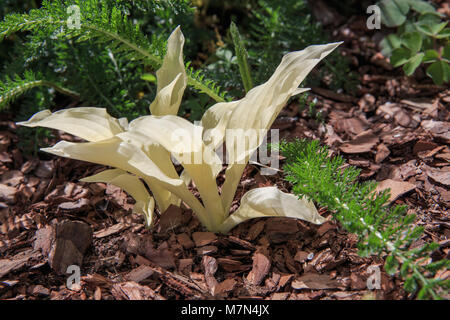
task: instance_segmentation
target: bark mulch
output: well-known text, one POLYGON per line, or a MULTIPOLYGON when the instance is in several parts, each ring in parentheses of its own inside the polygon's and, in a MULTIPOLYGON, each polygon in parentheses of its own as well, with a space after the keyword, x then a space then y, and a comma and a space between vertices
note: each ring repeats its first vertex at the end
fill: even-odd
MULTIPOLYGON (((170 207, 157 221, 154 230, 145 229, 142 218, 132 213, 133 200, 118 188, 100 183, 90 184, 79 182, 80 178, 104 170, 101 166, 60 158, 25 158, 17 147, 18 139, 14 123, 3 118, 0 128, 0 299, 241 299, 307 299, 413 299, 402 289, 402 280, 387 275, 382 268, 384 261, 382 257, 360 258, 356 248, 357 236, 348 233, 332 220, 318 227, 305 222, 279 218, 255 219, 239 225, 228 235, 216 235, 205 231, 188 208, 170 207), (66 272, 69 265, 81 265, 81 283, 68 289, 66 272), (373 273, 373 267, 381 267, 381 289, 372 290, 367 289, 367 280, 373 273)), ((398 69, 394 70, 375 48, 376 33, 367 34, 364 17, 354 17, 335 30, 333 36, 344 41, 343 49, 362 79, 353 96, 321 88, 314 88, 308 99, 317 99, 316 111, 321 111, 322 122, 294 102, 284 109, 273 128, 280 128, 280 137, 287 139, 298 137, 317 139, 331 147, 332 153, 344 155, 350 164, 362 169, 361 180, 373 179, 378 181, 380 189, 391 188, 391 203, 408 205, 408 212, 418 214, 417 224, 425 226, 425 234, 419 242, 437 242, 441 247, 430 257, 435 260, 449 258, 450 219, 448 212, 450 197, 450 124, 449 119, 450 89, 433 85, 420 69, 414 78, 405 78, 398 69)), ((237 208, 240 197, 249 189, 260 186, 277 185, 284 191, 291 190, 280 174, 269 176, 261 175, 258 166, 249 165, 242 179, 233 208, 237 208)), ((321 207, 319 212, 325 216, 331 214, 321 207)), ((436 275, 447 279, 449 271, 436 275)))

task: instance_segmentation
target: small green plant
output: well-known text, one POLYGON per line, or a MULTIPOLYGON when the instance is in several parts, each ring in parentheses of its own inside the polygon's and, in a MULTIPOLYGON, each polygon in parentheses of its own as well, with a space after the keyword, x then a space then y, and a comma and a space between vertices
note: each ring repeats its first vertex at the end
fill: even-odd
MULTIPOLYGON (((216 103, 203 114, 200 125, 193 124, 187 120, 177 116, 184 91, 190 80, 183 61, 183 46, 186 41, 178 26, 168 39, 166 53, 156 74, 157 89, 156 96, 150 106, 151 115, 138 118, 129 123, 126 118, 117 119, 108 114, 104 108, 86 107, 71 108, 53 112, 46 110, 37 113, 27 121, 18 123, 23 126, 59 129, 79 137, 89 142, 77 143, 61 141, 54 146, 41 150, 57 155, 106 165, 114 168, 81 180, 87 182, 107 182, 124 189, 137 201, 133 209, 145 217, 147 226, 151 226, 155 204, 163 214, 170 205, 180 205, 182 200, 194 211, 202 224, 210 231, 226 233, 239 223, 257 217, 283 216, 301 219, 318 224, 324 221, 310 201, 282 192, 275 187, 268 187, 250 190, 242 197, 239 209, 230 215, 230 208, 244 170, 251 156, 261 144, 267 132, 284 106, 291 97, 307 90, 298 87, 310 71, 340 44, 336 43, 310 46, 301 51, 292 52, 284 56, 280 64, 267 82, 252 89, 240 100, 216 103), (224 182, 219 193, 216 179, 224 164, 215 151, 224 144, 227 152, 227 165, 224 182), (201 197, 201 202, 187 189, 192 180, 201 197), (170 157, 172 156, 185 168, 179 176, 170 157), (150 188, 153 198, 148 192, 143 182, 150 188)), ((152 82, 153 77, 143 76, 152 82)))
MULTIPOLYGON (((145 82, 138 81, 141 75, 157 70, 161 65, 165 49, 165 40, 168 35, 168 29, 173 30, 177 23, 184 23, 187 29, 192 29, 194 24, 194 12, 188 0, 174 1, 78 0, 44 0, 40 8, 31 10, 27 13, 9 13, 0 24, 0 41, 14 37, 14 48, 9 51, 8 63, 1 65, 4 85, 0 88, 0 110, 5 108, 15 98, 28 91, 19 75, 28 75, 32 69, 36 75, 33 84, 33 91, 53 83, 52 88, 61 93, 76 92, 79 96, 81 103, 106 107, 110 113, 118 117, 125 116, 132 119, 144 114, 155 93, 145 82), (80 29, 67 26, 71 13, 66 9, 73 5, 79 6, 80 15, 80 29), (68 88, 62 91, 56 88, 68 88), (142 27, 137 21, 144 23, 142 27)), ((188 85, 197 91, 203 92, 215 101, 226 101, 226 92, 222 91, 214 81, 205 78, 201 70, 194 70, 188 62, 186 69, 188 85)), ((197 45, 190 40, 188 46, 191 52, 197 45)), ((199 32, 192 32, 198 36, 199 32)))
POLYGON ((306 196, 321 205, 326 207, 348 232, 355 233, 359 238, 358 246, 360 255, 365 256, 377 254, 386 258, 385 269, 388 274, 393 275, 398 274, 405 280, 404 287, 408 292, 417 294, 418 299, 432 298, 439 299, 440 295, 447 293, 450 288, 450 279, 445 280, 434 277, 437 272, 450 267, 450 261, 445 259, 438 261, 430 261, 430 253, 440 247, 436 242, 417 247, 413 243, 423 235, 423 228, 413 225, 416 216, 412 214, 406 214, 406 206, 389 206, 389 195, 387 191, 375 195, 376 183, 372 182, 357 183, 360 170, 351 166, 345 166, 345 161, 341 156, 329 157, 328 147, 320 145, 318 141, 297 140, 293 142, 282 142, 279 147, 282 153, 286 158, 286 163, 283 168, 287 179, 293 186, 293 192, 301 197, 306 196))
MULTIPOLYGON (((247 69, 251 75, 252 84, 260 84, 267 80, 279 64, 280 53, 285 54, 299 47, 305 47, 312 44, 330 42, 328 38, 318 22, 314 21, 305 0, 254 0, 244 3, 230 3, 234 10, 244 15, 245 19, 232 19, 239 22, 241 34, 237 38, 231 26, 229 30, 228 36, 224 38, 225 46, 218 49, 215 56, 215 61, 207 67, 209 75, 221 83, 222 87, 229 88, 236 94, 243 94, 235 88, 242 88, 242 68, 238 64, 238 57, 236 53, 242 51, 237 49, 235 39, 239 38, 241 44, 245 46, 244 55, 247 61, 247 69)), ((337 51, 330 55, 318 71, 308 77, 304 85, 309 87, 327 84, 331 90, 344 90, 351 93, 356 89, 357 79, 356 74, 351 71, 348 60, 337 51), (329 81, 322 83, 325 76, 329 81)))
POLYGON ((402 68, 407 76, 412 75, 419 66, 423 64, 427 65, 426 70, 427 75, 433 80, 435 84, 441 85, 450 81, 450 28, 447 27, 449 21, 442 21, 442 14, 438 13, 432 5, 426 1, 418 0, 384 0, 379 3, 382 15, 382 23, 389 27, 398 27, 396 34, 389 34, 381 43, 384 54, 390 56, 391 64, 395 67, 403 66, 402 68))
POLYGON ((253 83, 250 72, 250 68, 247 60, 248 54, 240 34, 236 25, 233 21, 230 26, 230 32, 233 39, 234 46, 237 59, 242 80, 245 91, 248 92, 253 87, 253 83))

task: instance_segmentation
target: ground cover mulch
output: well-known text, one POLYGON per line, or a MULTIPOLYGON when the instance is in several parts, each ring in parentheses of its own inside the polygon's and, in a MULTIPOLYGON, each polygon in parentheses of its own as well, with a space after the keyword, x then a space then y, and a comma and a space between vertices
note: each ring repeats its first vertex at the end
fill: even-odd
MULTIPOLYGON (((157 219, 154 230, 144 228, 143 218, 132 213, 133 200, 119 188, 101 183, 81 183, 78 179, 102 171, 104 167, 74 160, 46 156, 26 157, 18 148, 17 128, 7 115, 2 115, 0 126, 0 299, 243 299, 306 300, 329 299, 411 299, 415 297, 403 291, 401 279, 387 275, 383 269, 383 257, 360 258, 356 250, 357 236, 348 233, 332 220, 317 227, 306 222, 280 218, 255 219, 235 227, 229 235, 217 235, 204 230, 189 208, 171 207, 157 219), (66 285, 68 265, 81 265, 81 283, 68 289, 66 285), (367 289, 367 280, 373 272, 370 267, 381 267, 381 289, 372 290, 367 289)), ((331 148, 332 153, 344 155, 350 165, 362 168, 360 180, 378 180, 380 189, 391 188, 391 204, 407 204, 409 213, 417 213, 416 223, 425 227, 424 237, 416 244, 433 241, 441 245, 429 259, 449 259, 450 218, 448 212, 450 197, 450 125, 449 118, 450 88, 435 86, 420 69, 412 78, 404 77, 401 71, 392 68, 376 47, 377 34, 366 30, 364 17, 355 16, 334 29, 333 38, 346 41, 342 47, 360 78, 360 84, 353 96, 321 88, 313 88, 308 100, 317 100, 314 116, 309 110, 301 110, 295 101, 286 107, 274 124, 283 139, 304 138, 317 139, 331 148)), ((292 187, 282 179, 282 172, 271 176, 261 175, 259 166, 249 164, 242 179, 232 209, 237 208, 241 196, 250 189, 262 186, 276 185, 286 192, 292 187)), ((73 138, 60 132, 55 141, 73 138)), ((320 206, 318 212, 327 217, 332 215, 320 206)), ((436 275, 446 279, 450 275, 448 271, 436 275)))

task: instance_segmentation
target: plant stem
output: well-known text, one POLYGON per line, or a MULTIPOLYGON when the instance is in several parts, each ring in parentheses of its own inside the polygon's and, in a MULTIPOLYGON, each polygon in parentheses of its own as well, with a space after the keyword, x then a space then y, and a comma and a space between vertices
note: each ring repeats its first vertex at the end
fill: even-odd
POLYGON ((235 23, 231 22, 230 28, 230 32, 232 37, 235 48, 235 53, 237 57, 240 72, 244 87, 245 91, 248 92, 253 86, 250 70, 247 59, 248 55, 241 37, 237 27, 235 23))

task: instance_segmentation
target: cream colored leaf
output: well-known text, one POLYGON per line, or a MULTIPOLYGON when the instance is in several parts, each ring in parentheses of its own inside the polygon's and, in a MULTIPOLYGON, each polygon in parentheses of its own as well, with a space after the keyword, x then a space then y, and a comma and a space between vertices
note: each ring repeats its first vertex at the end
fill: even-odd
POLYGON ((160 168, 160 167, 138 148, 131 144, 127 143, 116 137, 98 142, 77 143, 73 143, 65 141, 61 141, 51 148, 43 148, 40 150, 56 155, 89 162, 96 163, 121 169, 135 174, 139 176, 146 176, 154 178, 168 184, 177 185, 184 184, 181 179, 168 177, 160 168))
POLYGON ((220 228, 220 232, 225 233, 229 231, 235 226, 249 219, 264 217, 289 217, 304 220, 316 224, 320 224, 327 220, 319 215, 313 203, 305 199, 299 199, 294 195, 282 192, 275 187, 263 187, 261 188, 253 189, 249 191, 242 197, 239 209, 229 216, 223 223, 220 228))
MULTIPOLYGON (((117 135, 118 138, 125 142, 138 148, 154 163, 157 164, 159 169, 168 177, 172 179, 179 179, 178 173, 177 173, 171 160, 170 154, 164 147, 152 140, 147 136, 137 131, 132 132, 128 131, 117 135)), ((163 212, 172 204, 179 206, 181 202, 181 200, 166 189, 153 181, 148 179, 145 179, 151 190, 155 195, 156 200, 159 210, 163 212)), ((143 166, 139 162, 147 161, 142 157, 138 158, 134 157, 129 160, 129 164, 138 167, 143 166)))
MULTIPOLYGON (((151 140, 161 145, 181 163, 189 176, 195 183, 202 199, 205 207, 209 215, 210 223, 217 226, 226 216, 223 210, 218 191, 216 182, 217 168, 221 165, 220 161, 214 151, 203 143, 202 138, 202 127, 193 124, 185 119, 175 116, 170 115, 161 117, 150 116, 141 117, 129 123, 129 133, 131 133, 138 132, 147 136, 149 141, 151 140)), ((129 134, 127 133, 118 136, 123 136, 129 134)))
POLYGON ((201 125, 204 129, 203 134, 203 140, 206 145, 210 146, 214 149, 218 148, 223 142, 225 137, 227 125, 233 111, 239 104, 239 101, 234 101, 230 102, 218 103, 211 107, 206 111, 202 117, 201 121, 201 125))
POLYGON ((183 53, 184 37, 179 26, 178 26, 169 37, 167 45, 167 52, 164 58, 161 68, 156 72, 157 80, 157 93, 155 99, 150 106, 150 111, 152 115, 160 116, 165 115, 176 115, 180 106, 183 94, 187 84, 187 78, 183 60, 183 53))
POLYGON ((48 110, 46 110, 39 112, 34 115, 27 121, 16 123, 19 125, 30 127, 43 127, 55 129, 63 131, 79 137, 88 141, 95 142, 111 138, 116 134, 122 132, 123 128, 118 120, 109 115, 105 108, 85 107, 78 107, 76 108, 64 109, 52 113, 48 110))
POLYGON ((106 170, 98 174, 81 179, 84 182, 100 182, 112 184, 122 189, 135 199, 136 202, 133 209, 134 212, 141 214, 145 217, 147 227, 151 227, 152 220, 155 203, 154 199, 150 196, 145 187, 138 177, 130 174, 120 169, 112 169, 110 170, 106 170))
POLYGON ((243 99, 239 100, 233 111, 227 124, 226 146, 228 155, 229 163, 226 173, 226 179, 222 189, 222 199, 225 212, 229 211, 238 184, 246 164, 252 154, 262 142, 264 137, 278 115, 291 96, 302 92, 298 87, 308 74, 318 63, 335 49, 341 43, 330 43, 332 44, 310 46, 303 50, 286 54, 270 79, 265 83, 251 89, 243 99), (247 142, 243 150, 242 143, 246 136, 247 142), (230 138, 228 132, 236 135, 230 138))
POLYGON ((147 154, 137 146, 122 140, 115 136, 114 138, 98 142, 78 143, 73 143, 65 141, 61 141, 51 148, 44 148, 40 150, 56 155, 89 162, 96 163, 121 169, 137 175, 143 178, 149 186, 154 195, 159 209, 163 212, 172 204, 179 205, 180 201, 173 198, 169 189, 172 187, 176 188, 185 184, 176 174, 167 176, 167 157, 164 157, 165 150, 159 146, 161 152, 158 152, 158 145, 147 143, 152 146, 151 156, 147 154))

